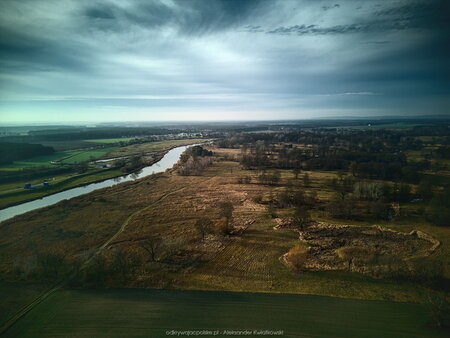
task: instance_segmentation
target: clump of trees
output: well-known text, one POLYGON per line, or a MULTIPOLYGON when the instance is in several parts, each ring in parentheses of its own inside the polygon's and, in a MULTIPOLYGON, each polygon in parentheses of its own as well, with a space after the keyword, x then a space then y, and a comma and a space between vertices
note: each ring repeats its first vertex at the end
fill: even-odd
POLYGON ((296 206, 292 219, 292 224, 300 230, 303 231, 305 227, 306 227, 310 224, 312 220, 308 209, 304 206, 298 206, 297 208, 296 206))
POLYGON ((200 146, 194 146, 189 148, 181 155, 177 171, 180 175, 184 176, 197 175, 201 175, 205 169, 213 163, 212 152, 200 146))
POLYGON ((213 224, 212 220, 206 217, 202 217, 196 221, 194 225, 197 232, 201 240, 203 241, 206 235, 210 233, 212 230, 213 224))
POLYGON ((283 190, 279 192, 276 196, 275 204, 280 207, 285 208, 292 208, 299 207, 303 206, 312 207, 317 203, 317 195, 315 191, 310 191, 312 192, 306 193, 300 189, 295 190, 288 187, 283 190))
POLYGON ((141 157, 139 156, 134 156, 129 159, 125 160, 126 159, 120 159, 116 161, 115 162, 115 167, 125 173, 130 173, 140 169, 144 166, 144 164, 141 157))
POLYGON ((37 156, 46 155, 50 155, 55 152, 54 148, 41 145, 43 144, 18 143, 0 142, 0 165, 5 164, 12 163, 13 161, 22 160, 30 158, 37 156))
POLYGON ((346 219, 348 220, 357 218, 358 215, 357 202, 355 198, 351 196, 347 196, 343 198, 340 195, 336 194, 327 205, 327 209, 331 217, 341 219, 346 219))
POLYGON ((266 171, 262 171, 258 176, 257 178, 260 184, 267 185, 275 185, 279 183, 281 178, 281 175, 279 171, 274 171, 271 173, 267 173, 266 171))
POLYGON ((200 158, 190 158, 177 169, 178 173, 183 176, 200 175, 203 173, 204 169, 205 169, 213 163, 213 159, 210 157, 204 157, 200 158))
POLYGON ((68 277, 74 270, 78 262, 67 260, 61 252, 43 252, 28 256, 17 258, 13 267, 13 272, 16 278, 24 280, 36 280, 52 282, 56 282, 68 277))

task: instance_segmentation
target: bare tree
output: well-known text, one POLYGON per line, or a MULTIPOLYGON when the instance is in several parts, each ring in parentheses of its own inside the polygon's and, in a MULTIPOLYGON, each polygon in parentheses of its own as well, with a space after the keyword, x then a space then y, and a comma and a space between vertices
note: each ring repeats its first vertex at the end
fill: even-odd
POLYGON ((120 277, 124 279, 128 273, 130 269, 130 265, 128 261, 128 257, 126 252, 123 250, 119 248, 115 248, 112 252, 110 264, 111 268, 111 270, 119 275, 120 275, 120 277))
POLYGON ((149 255, 152 261, 156 262, 157 260, 157 256, 163 245, 163 242, 161 238, 153 236, 150 236, 139 244, 141 248, 145 250, 149 255))
POLYGON ((206 234, 210 232, 213 223, 211 220, 211 219, 203 217, 203 218, 198 219, 194 225, 202 241, 203 240, 204 240, 206 234))
POLYGON ((293 221, 293 225, 297 227, 299 230, 303 230, 306 226, 308 226, 311 221, 311 219, 309 211, 304 206, 300 206, 295 208, 295 210, 292 221, 293 221))

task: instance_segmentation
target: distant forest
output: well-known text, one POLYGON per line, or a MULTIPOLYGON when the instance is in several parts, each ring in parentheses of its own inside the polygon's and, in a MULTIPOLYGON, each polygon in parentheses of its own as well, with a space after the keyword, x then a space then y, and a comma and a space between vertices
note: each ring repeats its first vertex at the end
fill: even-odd
POLYGON ((41 155, 48 155, 52 154, 56 151, 51 147, 44 146, 40 144, 16 143, 0 142, 0 165, 11 163, 18 160, 22 160, 41 155))
POLYGON ((77 128, 61 130, 62 129, 48 130, 43 130, 29 131, 27 135, 11 135, 2 137, 2 141, 13 142, 31 142, 54 141, 66 141, 111 138, 142 136, 162 135, 169 134, 174 134, 182 132, 186 132, 186 130, 176 129, 154 128, 143 128, 139 127, 133 128, 112 127, 110 128, 77 128))

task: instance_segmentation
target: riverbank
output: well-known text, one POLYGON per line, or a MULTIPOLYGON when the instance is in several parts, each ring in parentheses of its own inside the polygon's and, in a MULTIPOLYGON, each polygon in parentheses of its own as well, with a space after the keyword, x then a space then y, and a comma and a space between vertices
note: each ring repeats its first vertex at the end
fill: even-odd
POLYGON ((198 143, 198 140, 194 139, 191 143, 190 139, 180 144, 172 144, 168 147, 158 151, 153 155, 153 159, 141 166, 131 173, 124 173, 114 169, 101 170, 83 175, 79 175, 70 177, 47 188, 38 189, 29 191, 25 190, 1 195, 0 206, 0 214, 4 209, 22 204, 28 202, 30 202, 78 187, 83 187, 88 185, 101 182, 110 179, 125 177, 131 174, 138 172, 144 168, 153 165, 159 161, 172 149, 198 143))

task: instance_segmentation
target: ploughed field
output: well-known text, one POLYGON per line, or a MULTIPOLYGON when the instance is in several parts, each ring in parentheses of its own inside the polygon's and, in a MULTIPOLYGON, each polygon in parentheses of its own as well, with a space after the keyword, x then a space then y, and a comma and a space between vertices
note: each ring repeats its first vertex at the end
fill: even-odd
POLYGON ((246 331, 245 336, 257 337, 259 332, 283 333, 282 337, 409 337, 445 337, 444 333, 426 326, 429 317, 425 307, 418 304, 360 300, 303 295, 194 291, 160 290, 117 290, 70 290, 58 291, 36 307, 5 333, 4 337, 164 337, 187 331, 202 331, 205 337, 223 337, 230 336, 229 331, 246 331))

